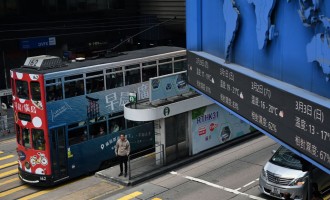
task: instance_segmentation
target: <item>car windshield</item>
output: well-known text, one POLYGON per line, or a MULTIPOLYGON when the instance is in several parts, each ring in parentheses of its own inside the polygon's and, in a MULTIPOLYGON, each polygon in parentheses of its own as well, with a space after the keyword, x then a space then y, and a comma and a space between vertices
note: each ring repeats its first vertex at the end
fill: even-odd
POLYGON ((294 153, 282 146, 281 146, 272 157, 270 160, 271 163, 284 167, 290 168, 293 169, 300 170, 302 169, 302 165, 300 159, 299 161, 299 156, 295 155, 294 153))

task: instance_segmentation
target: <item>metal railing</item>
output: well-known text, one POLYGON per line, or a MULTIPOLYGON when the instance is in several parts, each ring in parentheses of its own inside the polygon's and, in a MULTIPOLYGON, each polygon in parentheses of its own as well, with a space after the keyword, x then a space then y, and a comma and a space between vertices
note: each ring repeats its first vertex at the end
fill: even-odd
POLYGON ((164 164, 164 145, 156 145, 155 147, 151 148, 132 154, 128 156, 128 180, 132 180, 131 179, 142 175, 148 172, 161 168, 164 164), (154 151, 154 152, 147 154, 145 153, 150 152, 150 151, 154 151), (138 156, 142 154, 146 154, 147 155, 142 156, 138 156))

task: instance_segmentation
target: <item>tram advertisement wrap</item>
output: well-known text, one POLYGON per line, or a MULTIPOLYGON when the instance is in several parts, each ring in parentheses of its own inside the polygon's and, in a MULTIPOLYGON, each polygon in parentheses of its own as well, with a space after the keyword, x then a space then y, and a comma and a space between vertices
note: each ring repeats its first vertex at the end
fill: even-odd
POLYGON ((252 131, 252 127, 215 104, 210 106, 204 107, 192 111, 192 150, 194 155, 200 152, 216 146, 231 140, 249 133, 252 131))

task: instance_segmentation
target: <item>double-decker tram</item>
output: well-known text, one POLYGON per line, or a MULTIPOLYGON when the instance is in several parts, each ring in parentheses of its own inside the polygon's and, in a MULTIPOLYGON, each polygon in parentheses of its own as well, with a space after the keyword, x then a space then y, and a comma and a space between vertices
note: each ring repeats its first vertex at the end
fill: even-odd
POLYGON ((186 49, 175 47, 156 47, 154 48, 125 52, 119 56, 115 57, 64 63, 60 58, 53 56, 44 56, 28 57, 22 67, 11 70, 11 76, 13 92, 13 101, 17 144, 19 176, 21 180, 27 183, 38 185, 52 185, 108 166, 115 158, 114 147, 117 139, 121 133, 125 133, 131 144, 132 151, 138 151, 142 149, 154 146, 154 127, 153 122, 138 123, 126 120, 123 115, 123 105, 129 101, 129 92, 137 92, 137 99, 144 99, 149 97, 149 88, 148 84, 149 78, 186 70, 186 49))

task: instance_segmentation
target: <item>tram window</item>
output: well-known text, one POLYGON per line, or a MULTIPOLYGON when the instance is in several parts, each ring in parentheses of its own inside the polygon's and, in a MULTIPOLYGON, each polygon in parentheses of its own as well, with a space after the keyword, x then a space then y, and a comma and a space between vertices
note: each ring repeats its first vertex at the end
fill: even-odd
POLYGON ((40 129, 32 129, 32 138, 33 146, 35 150, 45 150, 45 146, 44 131, 40 129))
POLYGON ((41 101, 40 83, 38 82, 31 82, 30 84, 31 96, 32 100, 37 101, 41 101))
POLYGON ((112 133, 117 132, 121 130, 125 129, 125 119, 123 116, 118 118, 112 119, 110 121, 110 132, 112 133))
POLYGON ((86 141, 88 138, 87 130, 86 127, 81 127, 79 128, 73 129, 68 131, 68 135, 69 143, 70 146, 76 144, 86 141))
POLYGON ((25 146, 27 148, 31 148, 30 141, 30 130, 26 128, 24 128, 22 129, 23 139, 23 146, 25 146))
POLYGON ((148 62, 142 63, 142 67, 143 66, 156 65, 156 61, 150 61, 148 62))
POLYGON ((140 83, 141 82, 140 69, 136 69, 134 70, 130 70, 125 72, 125 80, 126 84, 124 85, 129 85, 137 83, 140 83))
POLYGON ((104 122, 100 122, 92 124, 89 126, 90 136, 93 138, 99 137, 107 134, 107 126, 106 121, 102 121, 104 122))
POLYGON ((47 86, 46 89, 47 101, 54 101, 61 100, 63 97, 62 88, 62 84, 57 84, 55 85, 47 86))
POLYGON ((26 81, 16 80, 16 86, 17 96, 22 99, 29 99, 29 95, 28 82, 26 81))
POLYGON ((146 123, 149 123, 147 122, 140 122, 136 121, 126 120, 127 128, 130 128, 142 125, 146 123))
POLYGON ((174 72, 177 72, 187 70, 186 63, 186 61, 180 61, 178 62, 174 62, 174 72))
POLYGON ((104 81, 103 76, 98 76, 100 77, 97 77, 86 79, 86 92, 87 94, 96 92, 103 91, 104 89, 104 81))
POLYGON ((174 60, 181 60, 186 59, 186 56, 182 56, 178 57, 174 57, 174 60))
POLYGON ((150 78, 157 77, 157 66, 152 66, 154 67, 143 68, 142 71, 142 78, 143 82, 145 81, 149 81, 150 78))
POLYGON ((118 73, 122 71, 122 67, 118 67, 116 68, 107 69, 106 72, 107 73, 118 73))
POLYGON ((123 116, 124 114, 124 113, 122 110, 121 112, 111 113, 109 116, 109 118, 113 118, 117 116, 123 116))
POLYGON ((84 81, 82 80, 78 80, 76 81, 66 82, 64 88, 65 86, 65 98, 68 98, 76 96, 83 95, 85 94, 84 89, 84 81))
POLYGON ((159 65, 159 76, 160 76, 173 73, 172 64, 173 63, 167 63, 169 64, 165 64, 159 65))
POLYGON ((139 68, 140 66, 140 64, 133 64, 135 65, 130 65, 125 67, 126 70, 129 69, 139 68))
POLYGON ((109 89, 120 87, 124 86, 123 85, 123 73, 121 72, 117 73, 109 74, 106 76, 106 88, 109 89))
POLYGON ((81 74, 77 75, 76 75, 65 77, 65 81, 70 80, 78 79, 79 78, 83 78, 83 75, 81 74))
POLYGON ((21 145, 22 145, 21 132, 20 127, 17 123, 16 125, 16 133, 17 143, 21 145))
POLYGON ((103 71, 98 71, 94 72, 86 73, 87 78, 88 77, 90 76, 94 76, 98 75, 103 74, 103 71))
POLYGON ((168 59, 159 60, 159 63, 171 62, 172 60, 172 58, 168 58, 168 59))

